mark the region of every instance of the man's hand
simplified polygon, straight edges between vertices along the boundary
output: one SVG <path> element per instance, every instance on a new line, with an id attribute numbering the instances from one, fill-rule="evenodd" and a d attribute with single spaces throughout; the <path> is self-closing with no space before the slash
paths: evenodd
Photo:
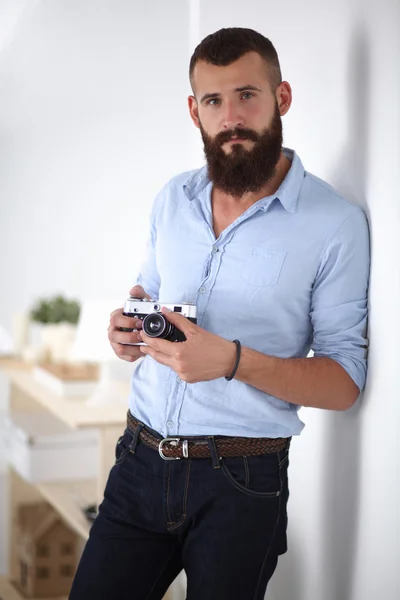
<path id="1" fill-rule="evenodd" d="M 166 319 L 183 332 L 186 338 L 186 342 L 171 342 L 166 340 L 149 338 L 142 330 L 140 334 L 142 339 L 148 346 L 140 346 L 140 352 L 149 355 L 161 364 L 171 367 L 183 381 L 190 383 L 212 380 L 229 375 L 235 363 L 236 353 L 236 348 L 235 344 L 205 330 L 194 324 L 181 314 L 172 312 L 163 307 L 162 312 Z"/>
<path id="2" fill-rule="evenodd" d="M 140 346 L 123 345 L 137 343 L 142 341 L 140 337 L 140 332 L 128 332 L 120 331 L 120 328 L 142 329 L 142 320 L 131 317 L 123 316 L 123 307 L 113 311 L 110 316 L 110 324 L 108 328 L 108 338 L 115 353 L 118 357 L 129 362 L 133 362 L 144 355 L 140 351 Z M 141 286 L 135 286 L 130 290 L 129 294 L 137 298 L 144 298 L 151 299 Z"/>

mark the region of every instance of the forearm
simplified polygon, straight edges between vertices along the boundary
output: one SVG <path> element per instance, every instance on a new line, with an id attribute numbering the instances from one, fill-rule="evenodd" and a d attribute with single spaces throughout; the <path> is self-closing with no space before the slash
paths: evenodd
<path id="1" fill-rule="evenodd" d="M 325 357 L 283 359 L 264 355 L 264 354 L 243 346 L 238 369 L 235 378 L 279 399 L 298 405 L 335 410 L 345 410 L 351 407 L 359 395 L 359 389 L 341 365 L 332 359 Z"/>

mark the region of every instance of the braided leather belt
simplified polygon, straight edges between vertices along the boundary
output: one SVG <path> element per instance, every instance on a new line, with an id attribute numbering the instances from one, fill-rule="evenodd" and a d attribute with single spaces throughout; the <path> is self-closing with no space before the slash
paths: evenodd
<path id="1" fill-rule="evenodd" d="M 139 434 L 139 438 L 144 444 L 157 451 L 164 460 L 175 460 L 183 458 L 207 458 L 212 456 L 211 454 L 209 442 L 213 437 L 217 451 L 219 457 L 229 457 L 252 456 L 278 452 L 284 450 L 289 447 L 290 438 L 255 438 L 219 436 L 189 436 L 184 438 L 176 437 L 163 438 L 155 436 L 144 427 L 142 423 L 135 418 L 129 411 L 127 417 L 127 427 L 134 434 L 140 424 L 143 426 Z"/>

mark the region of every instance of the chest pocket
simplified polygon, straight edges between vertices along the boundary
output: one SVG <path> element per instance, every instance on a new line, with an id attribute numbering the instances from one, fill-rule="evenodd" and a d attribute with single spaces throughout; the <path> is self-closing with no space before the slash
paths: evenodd
<path id="1" fill-rule="evenodd" d="M 277 284 L 287 252 L 272 248 L 268 248 L 261 246 L 252 246 L 251 253 L 243 263 L 241 275 L 244 280 L 248 283 L 255 286 L 272 286 Z"/>

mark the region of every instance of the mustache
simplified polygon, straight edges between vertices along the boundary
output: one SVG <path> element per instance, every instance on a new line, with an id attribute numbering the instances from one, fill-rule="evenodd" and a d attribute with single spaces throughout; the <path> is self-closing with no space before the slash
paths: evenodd
<path id="1" fill-rule="evenodd" d="M 259 135 L 254 130 L 242 128 L 237 128 L 221 132 L 215 136 L 215 143 L 220 146 L 229 141 L 234 137 L 237 137 L 243 139 L 247 139 L 256 142 L 259 140 Z"/>

